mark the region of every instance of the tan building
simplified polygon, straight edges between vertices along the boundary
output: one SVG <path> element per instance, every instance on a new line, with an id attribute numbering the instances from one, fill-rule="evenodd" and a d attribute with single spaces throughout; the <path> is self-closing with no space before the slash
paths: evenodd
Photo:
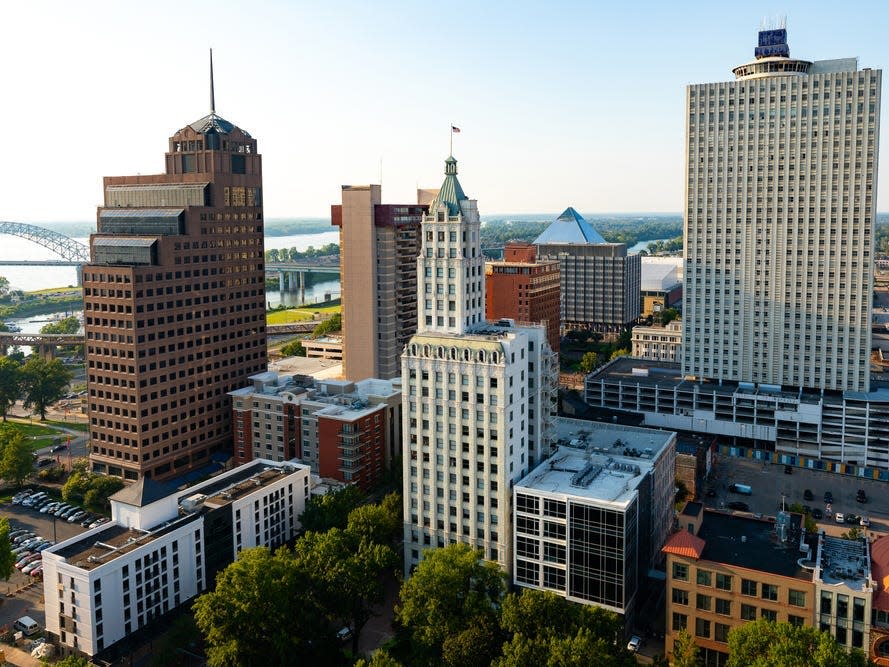
<path id="1" fill-rule="evenodd" d="M 709 666 L 722 667 L 728 660 L 728 632 L 748 621 L 764 618 L 810 626 L 814 624 L 816 595 L 811 566 L 805 570 L 801 565 L 801 545 L 808 547 L 810 558 L 814 556 L 813 545 L 802 542 L 802 515 L 781 513 L 776 522 L 704 509 L 700 503 L 689 502 L 679 516 L 680 530 L 669 538 L 663 550 L 667 558 L 666 625 L 665 651 L 672 652 L 677 633 L 686 628 L 700 648 L 703 662 Z"/>
<path id="2" fill-rule="evenodd" d="M 682 322 L 674 319 L 665 326 L 635 326 L 632 330 L 632 357 L 658 361 L 676 362 L 681 360 L 682 340 Z"/>
<path id="3" fill-rule="evenodd" d="M 687 91 L 684 324 L 682 374 L 699 378 L 829 390 L 869 391 L 873 276 L 873 239 L 880 118 L 881 70 L 859 67 L 856 58 L 812 62 L 790 58 L 785 29 L 760 31 L 755 60 L 734 68 L 735 81 L 689 85 Z"/>
<path id="4" fill-rule="evenodd" d="M 350 381 L 371 377 L 387 379 L 399 377 L 401 372 L 400 356 L 406 342 L 417 331 L 417 259 L 422 246 L 418 228 L 426 206 L 414 205 L 385 205 L 381 203 L 381 185 L 350 186 L 345 184 L 342 188 L 342 204 L 331 206 L 332 224 L 340 229 L 341 292 L 342 296 L 343 374 Z"/>
<path id="5" fill-rule="evenodd" d="M 331 360 L 342 361 L 343 357 L 343 342 L 341 336 L 327 336 L 316 339 L 306 339 L 302 341 L 302 345 L 306 353 L 306 358 L 318 358 Z"/>
<path id="6" fill-rule="evenodd" d="M 231 452 L 230 402 L 226 394 L 266 367 L 265 302 L 262 189 L 262 165 L 255 138 L 216 114 L 211 105 L 210 114 L 176 132 L 169 140 L 164 174 L 104 178 L 104 205 L 98 209 L 97 233 L 90 238 L 91 261 L 83 269 L 85 350 L 90 424 L 90 457 L 93 470 L 134 480 L 146 476 L 166 479 L 208 467 L 214 454 Z"/>

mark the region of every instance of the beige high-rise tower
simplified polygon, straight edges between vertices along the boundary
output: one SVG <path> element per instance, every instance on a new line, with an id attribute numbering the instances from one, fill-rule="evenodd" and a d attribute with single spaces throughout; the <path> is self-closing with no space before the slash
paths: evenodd
<path id="1" fill-rule="evenodd" d="M 868 391 L 874 226 L 879 135 L 881 70 L 859 69 L 855 58 L 810 62 L 790 58 L 784 28 L 760 32 L 754 61 L 734 68 L 736 81 L 690 85 L 687 90 L 687 150 L 683 372 L 694 377 L 827 390 Z"/>
<path id="2" fill-rule="evenodd" d="M 418 230 L 426 206 L 416 205 L 385 205 L 381 203 L 381 185 L 344 185 L 342 189 L 342 204 L 331 206 L 332 224 L 340 229 L 343 336 L 343 373 L 347 379 L 356 381 L 372 377 L 390 379 L 401 376 L 401 354 L 407 341 L 417 330 L 416 260 L 422 245 Z"/>

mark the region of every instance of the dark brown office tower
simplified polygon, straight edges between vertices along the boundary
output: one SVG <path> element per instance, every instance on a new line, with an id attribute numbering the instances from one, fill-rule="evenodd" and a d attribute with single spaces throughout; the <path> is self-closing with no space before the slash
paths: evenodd
<path id="1" fill-rule="evenodd" d="M 91 262 L 82 269 L 92 469 L 130 479 L 181 477 L 209 466 L 215 452 L 231 452 L 230 400 L 226 393 L 248 384 L 250 376 L 266 370 L 264 267 L 261 160 L 254 137 L 214 113 L 211 64 L 211 113 L 175 133 L 169 140 L 165 174 L 104 178 L 104 206 L 98 209 L 96 234 L 91 236 Z"/>

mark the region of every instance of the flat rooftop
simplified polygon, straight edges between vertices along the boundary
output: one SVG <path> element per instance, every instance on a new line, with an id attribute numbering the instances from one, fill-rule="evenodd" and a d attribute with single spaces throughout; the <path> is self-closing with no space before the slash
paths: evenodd
<path id="1" fill-rule="evenodd" d="M 698 536 L 706 542 L 701 558 L 709 561 L 771 573 L 776 575 L 808 581 L 812 580 L 812 572 L 802 568 L 799 561 L 806 555 L 799 550 L 802 522 L 802 516 L 790 513 L 785 542 L 779 539 L 776 528 L 778 524 L 767 520 L 715 511 L 705 510 Z"/>
<path id="2" fill-rule="evenodd" d="M 623 508 L 632 502 L 639 484 L 653 467 L 654 461 L 675 437 L 672 432 L 653 429 L 607 424 L 582 420 L 557 418 L 556 426 L 559 448 L 518 483 L 518 487 L 580 497 Z"/>
<path id="3" fill-rule="evenodd" d="M 184 524 L 195 520 L 198 516 L 196 513 L 164 523 L 160 527 L 147 531 L 133 529 L 114 523 L 106 525 L 84 534 L 81 538 L 64 544 L 58 548 L 51 548 L 46 551 L 62 556 L 69 563 L 84 570 L 91 570 L 149 543 Z"/>
<path id="4" fill-rule="evenodd" d="M 844 585 L 862 593 L 871 592 L 871 579 L 869 546 L 865 540 L 850 540 L 829 536 L 823 533 L 819 538 L 819 547 L 817 557 L 817 568 L 815 572 L 815 579 L 826 586 Z"/>
<path id="5" fill-rule="evenodd" d="M 211 480 L 205 484 L 192 487 L 180 493 L 178 499 L 180 503 L 185 499 L 198 494 L 205 496 L 204 504 L 216 507 L 227 504 L 271 483 L 286 475 L 295 473 L 302 468 L 284 463 L 272 465 L 265 461 L 255 460 L 236 468 L 227 475 Z"/>

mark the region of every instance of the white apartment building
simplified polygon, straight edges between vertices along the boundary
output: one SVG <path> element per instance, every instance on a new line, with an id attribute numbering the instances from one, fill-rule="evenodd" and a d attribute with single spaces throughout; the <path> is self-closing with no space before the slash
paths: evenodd
<path id="1" fill-rule="evenodd" d="M 665 431 L 561 418 L 556 419 L 558 444 L 556 451 L 514 486 L 515 549 L 513 582 L 519 586 L 551 591 L 574 602 L 597 605 L 625 616 L 627 630 L 634 627 L 637 595 L 644 585 L 646 573 L 662 561 L 661 550 L 672 527 L 675 478 L 676 433 Z"/>
<path id="2" fill-rule="evenodd" d="M 635 326 L 632 330 L 632 356 L 639 358 L 656 361 L 680 362 L 682 346 L 682 320 L 673 320 L 665 326 Z"/>
<path id="3" fill-rule="evenodd" d="M 868 392 L 873 278 L 873 245 L 882 71 L 859 67 L 855 58 L 811 62 L 790 58 L 785 29 L 760 31 L 755 61 L 734 68 L 735 81 L 688 85 L 687 91 L 685 257 L 683 375 L 696 378 L 843 391 Z"/>
<path id="4" fill-rule="evenodd" d="M 446 159 L 445 180 L 422 223 L 423 253 L 418 259 L 418 332 L 406 345 L 402 359 L 404 457 L 405 571 L 407 575 L 422 557 L 423 550 L 461 541 L 482 550 L 485 558 L 498 562 L 507 572 L 512 568 L 511 485 L 550 453 L 558 360 L 548 346 L 544 325 L 516 326 L 511 320 L 484 323 L 484 265 L 479 242 L 479 220 L 476 202 L 467 198 L 457 179 L 456 159 Z"/>
<path id="5" fill-rule="evenodd" d="M 221 569 L 233 562 L 240 550 L 261 545 L 277 547 L 293 537 L 299 528 L 298 519 L 310 494 L 310 471 L 307 465 L 290 462 L 283 464 L 259 459 L 183 491 L 145 477 L 111 497 L 112 521 L 43 551 L 46 629 L 50 639 L 66 653 L 75 652 L 92 657 L 204 591 Z"/>

